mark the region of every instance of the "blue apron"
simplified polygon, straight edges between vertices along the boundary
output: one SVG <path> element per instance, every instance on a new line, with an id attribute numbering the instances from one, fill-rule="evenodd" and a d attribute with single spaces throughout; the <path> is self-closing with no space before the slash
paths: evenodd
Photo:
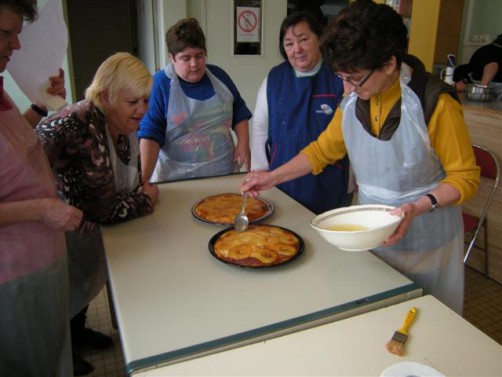
<path id="1" fill-rule="evenodd" d="M 269 137 L 267 141 L 267 147 L 270 169 L 274 169 L 286 163 L 323 132 L 331 120 L 341 98 L 343 91 L 342 83 L 327 66 L 323 64 L 315 76 L 296 77 L 294 72 L 289 63 L 285 62 L 271 70 L 267 80 L 267 95 L 269 114 Z M 349 176 L 348 159 L 345 158 L 333 165 L 328 166 L 318 175 L 309 174 L 300 178 L 276 186 L 316 214 L 342 206 L 350 204 L 351 196 L 347 192 Z"/>

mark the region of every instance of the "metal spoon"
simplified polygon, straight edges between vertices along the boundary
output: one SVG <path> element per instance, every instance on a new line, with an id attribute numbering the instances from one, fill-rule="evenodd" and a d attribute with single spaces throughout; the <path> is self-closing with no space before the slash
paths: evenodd
<path id="1" fill-rule="evenodd" d="M 248 195 L 248 194 L 247 190 L 243 195 L 243 201 L 240 213 L 235 217 L 234 222 L 234 227 L 237 232 L 243 232 L 247 230 L 249 223 L 248 217 L 246 216 L 245 211 L 246 203 Z"/>

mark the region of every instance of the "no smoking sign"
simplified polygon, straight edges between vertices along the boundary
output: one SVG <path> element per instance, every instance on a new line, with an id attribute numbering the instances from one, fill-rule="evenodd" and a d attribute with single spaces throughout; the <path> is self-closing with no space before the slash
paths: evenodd
<path id="1" fill-rule="evenodd" d="M 259 42 L 260 9 L 255 7 L 237 7 L 236 21 L 237 37 L 237 42 Z"/>
<path id="2" fill-rule="evenodd" d="M 241 13 L 238 18 L 238 25 L 240 29 L 244 32 L 250 33 L 251 32 L 257 27 L 257 22 L 258 22 L 256 14 L 252 11 L 246 10 Z"/>

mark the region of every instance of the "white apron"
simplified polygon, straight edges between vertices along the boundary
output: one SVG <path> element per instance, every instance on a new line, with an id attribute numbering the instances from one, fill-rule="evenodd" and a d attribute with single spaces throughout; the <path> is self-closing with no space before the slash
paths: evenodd
<path id="1" fill-rule="evenodd" d="M 72 367 L 68 304 L 68 274 L 64 233 L 37 222 L 25 222 L 0 227 L 0 376 L 50 376 L 65 377 L 73 375 Z M 10 110 L 0 112 L 0 201 L 9 202 L 39 198 L 56 198 L 56 188 L 55 181 L 41 144 L 38 140 L 34 131 L 15 107 Z"/>
<path id="2" fill-rule="evenodd" d="M 406 84 L 411 80 L 408 68 L 404 63 L 401 68 L 400 82 L 402 91 L 401 120 L 398 128 L 390 140 L 386 141 L 379 140 L 368 133 L 356 117 L 355 110 L 357 96 L 353 93 L 345 98 L 341 104 L 343 112 L 342 129 L 351 164 L 356 177 L 359 189 L 358 197 L 361 204 L 383 204 L 397 206 L 413 201 L 435 188 L 445 176 L 441 163 L 430 143 L 420 101 L 416 95 Z M 442 208 L 415 218 L 402 241 L 392 247 L 382 247 L 372 250 L 376 255 L 401 272 L 423 288 L 425 294 L 430 293 L 457 312 L 462 314 L 464 280 L 463 259 L 463 238 L 461 214 L 461 207 Z"/>
<path id="3" fill-rule="evenodd" d="M 66 236 L 69 255 L 69 269 L 71 293 L 70 311 L 72 318 L 92 301 L 102 289 L 107 279 L 107 271 L 105 254 L 100 227 L 95 224 L 92 228 L 83 234 L 79 231 L 67 232 Z M 113 169 L 116 189 L 116 193 L 125 192 L 130 192 L 136 189 L 139 183 L 138 161 L 139 149 L 139 144 L 135 134 L 128 135 L 131 151 L 131 158 L 128 165 L 124 164 L 117 155 L 107 124 L 105 125 L 110 162 Z"/>
<path id="4" fill-rule="evenodd" d="M 139 142 L 135 133 L 128 134 L 128 138 L 130 146 L 130 159 L 127 165 L 123 163 L 121 159 L 117 155 L 116 150 L 111 136 L 109 132 L 108 126 L 106 126 L 106 131 L 108 147 L 110 152 L 110 160 L 113 169 L 116 189 L 116 193 L 127 192 L 133 192 L 139 186 L 139 173 L 138 169 L 139 165 L 138 158 L 140 152 L 139 149 Z"/>
<path id="5" fill-rule="evenodd" d="M 234 144 L 231 133 L 233 106 L 233 96 L 229 89 L 215 76 L 206 68 L 206 73 L 210 80 L 215 92 L 215 96 L 203 101 L 192 99 L 185 95 L 180 85 L 179 78 L 174 72 L 173 65 L 169 64 L 165 69 L 165 74 L 171 79 L 168 109 L 165 144 L 160 150 L 158 160 L 152 176 L 152 182 L 159 182 L 228 174 L 238 171 L 238 167 L 233 160 Z"/>

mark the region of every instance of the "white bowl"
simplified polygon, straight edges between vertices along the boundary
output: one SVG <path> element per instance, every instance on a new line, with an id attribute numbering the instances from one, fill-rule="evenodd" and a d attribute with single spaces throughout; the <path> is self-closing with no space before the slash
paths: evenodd
<path id="1" fill-rule="evenodd" d="M 319 232 L 322 237 L 330 243 L 345 251 L 365 251 L 380 246 L 389 236 L 393 234 L 402 219 L 402 216 L 392 215 L 388 212 L 396 207 L 382 205 L 354 205 L 356 206 L 345 207 L 325 212 L 317 216 L 310 221 L 310 225 Z"/>

